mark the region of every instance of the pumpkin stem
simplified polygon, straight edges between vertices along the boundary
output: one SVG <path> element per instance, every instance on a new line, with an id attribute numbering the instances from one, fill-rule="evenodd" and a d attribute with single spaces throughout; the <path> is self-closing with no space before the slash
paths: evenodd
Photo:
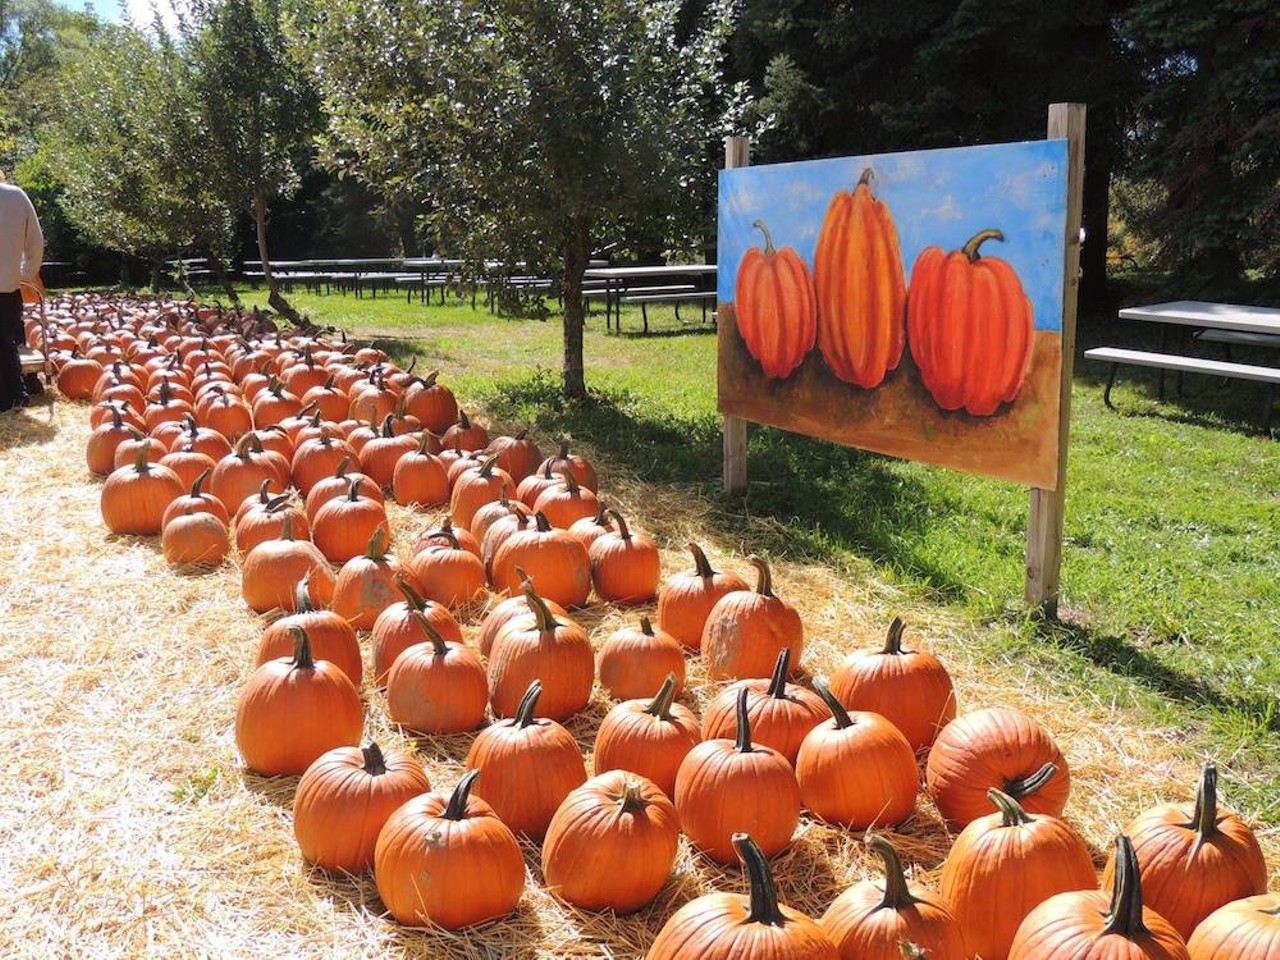
<path id="1" fill-rule="evenodd" d="M 1121 833 L 1116 840 L 1114 886 L 1106 924 L 1100 935 L 1114 934 L 1133 940 L 1150 933 L 1143 921 L 1143 903 L 1140 870 L 1131 839 Z"/>
<path id="2" fill-rule="evenodd" d="M 144 443 L 139 446 L 135 456 L 135 461 L 134 465 L 136 473 L 141 474 L 146 474 L 150 472 L 150 447 L 149 443 Z"/>
<path id="3" fill-rule="evenodd" d="M 561 476 L 564 484 L 564 489 L 571 495 L 576 495 L 581 487 L 571 471 L 567 469 L 561 469 L 557 471 Z"/>
<path id="4" fill-rule="evenodd" d="M 310 593 L 311 571 L 309 570 L 298 582 L 295 588 L 295 604 L 296 612 L 302 614 L 314 612 L 314 606 L 311 600 Z M 288 520 L 288 514 L 285 519 Z"/>
<path id="5" fill-rule="evenodd" d="M 542 511 L 537 511 L 534 515 L 535 522 L 537 531 L 541 533 L 547 533 L 551 531 L 552 527 Z"/>
<path id="6" fill-rule="evenodd" d="M 421 382 L 425 387 L 429 388 L 435 385 L 439 375 L 439 371 L 435 370 L 428 373 L 425 377 L 421 378 Z"/>
<path id="7" fill-rule="evenodd" d="M 475 780 L 480 774 L 480 769 L 473 769 L 464 774 L 452 794 L 448 805 L 442 815 L 442 818 L 460 822 L 465 816 L 465 812 L 471 789 Z"/>
<path id="8" fill-rule="evenodd" d="M 1206 763 L 1203 769 L 1191 822 L 1183 826 L 1196 831 L 1197 837 L 1195 846 L 1197 850 L 1217 832 L 1217 773 L 1215 763 Z"/>
<path id="9" fill-rule="evenodd" d="M 771 570 L 766 562 L 761 558 L 755 555 L 747 557 L 747 562 L 757 569 L 758 579 L 756 592 L 767 597 L 773 597 Z"/>
<path id="10" fill-rule="evenodd" d="M 770 232 L 762 220 L 756 219 L 751 226 L 761 231 L 765 240 L 764 256 L 769 257 L 774 255 L 775 249 Z"/>
<path id="11" fill-rule="evenodd" d="M 775 667 L 767 691 L 768 696 L 779 699 L 785 698 L 787 678 L 790 671 L 791 647 L 785 647 L 780 652 L 775 662 Z"/>
<path id="12" fill-rule="evenodd" d="M 339 462 L 335 470 L 334 477 L 340 479 L 344 478 L 352 463 L 352 459 L 350 455 L 344 455 Z"/>
<path id="13" fill-rule="evenodd" d="M 512 441 L 521 441 L 525 439 L 528 433 L 528 427 L 527 427 L 520 430 L 514 435 L 511 438 Z"/>
<path id="14" fill-rule="evenodd" d="M 404 596 L 407 607 L 411 610 L 426 610 L 426 601 L 407 578 L 401 573 L 397 573 L 395 577 L 395 584 Z"/>
<path id="15" fill-rule="evenodd" d="M 629 543 L 632 537 L 625 521 L 621 514 L 616 510 L 612 508 L 608 508 L 607 513 L 618 525 L 618 536 L 625 542 Z"/>
<path id="16" fill-rule="evenodd" d="M 430 454 L 429 446 L 433 435 L 428 430 L 424 429 L 421 434 L 419 444 L 415 452 L 419 456 L 425 456 Z"/>
<path id="17" fill-rule="evenodd" d="M 885 643 L 881 653 L 887 655 L 902 655 L 902 639 L 905 627 L 903 620 L 895 616 L 888 630 Z"/>
<path id="18" fill-rule="evenodd" d="M 671 719 L 670 708 L 674 699 L 676 687 L 676 674 L 668 673 L 659 690 L 644 712 L 660 720 L 666 721 Z"/>
<path id="19" fill-rule="evenodd" d="M 641 782 L 628 775 L 625 780 L 622 793 L 618 797 L 618 806 L 615 813 L 615 821 L 627 813 L 642 813 L 648 804 L 641 794 L 643 788 Z"/>
<path id="20" fill-rule="evenodd" d="M 1002 827 L 1010 827 L 1032 823 L 1033 819 L 1015 798 L 993 787 L 987 790 L 988 799 L 997 807 L 1002 816 Z"/>
<path id="21" fill-rule="evenodd" d="M 751 740 L 750 720 L 748 712 L 748 703 L 749 689 L 744 686 L 739 692 L 736 707 L 737 733 L 735 745 L 735 753 L 746 753 L 753 752 L 753 746 Z"/>
<path id="22" fill-rule="evenodd" d="M 379 523 L 375 528 L 370 538 L 365 554 L 366 558 L 373 560 L 384 559 L 387 555 L 387 551 L 389 544 L 389 533 L 386 524 Z"/>
<path id="23" fill-rule="evenodd" d="M 462 549 L 459 539 L 454 531 L 450 522 L 446 519 L 440 528 L 427 534 L 427 540 L 443 539 L 455 550 L 460 550 Z"/>
<path id="24" fill-rule="evenodd" d="M 1033 794 L 1039 790 L 1057 774 L 1058 768 L 1052 763 L 1046 763 L 1031 775 L 1022 778 L 1007 780 L 1004 787 L 1004 792 L 1014 797 L 1019 798 Z"/>
<path id="25" fill-rule="evenodd" d="M 871 182 L 875 177 L 873 169 L 872 167 L 866 167 L 858 179 L 856 186 L 862 186 L 864 185 L 869 186 Z"/>
<path id="26" fill-rule="evenodd" d="M 655 634 L 650 619 L 647 615 L 642 615 L 640 618 L 640 629 L 643 634 L 649 637 L 653 637 Z"/>
<path id="27" fill-rule="evenodd" d="M 493 454 L 483 460 L 477 472 L 484 478 L 489 480 L 493 475 L 493 471 L 499 455 Z"/>
<path id="28" fill-rule="evenodd" d="M 524 729 L 531 725 L 535 718 L 535 710 L 542 691 L 542 685 L 540 680 L 535 679 L 530 685 L 517 708 L 512 724 L 515 729 Z"/>
<path id="29" fill-rule="evenodd" d="M 560 440 L 558 453 L 557 457 L 548 459 L 551 461 L 560 460 L 562 461 L 567 460 L 569 456 L 570 442 L 568 438 Z"/>
<path id="30" fill-rule="evenodd" d="M 127 401 L 117 405 L 113 403 L 108 407 L 112 418 L 114 430 L 121 430 L 124 426 L 122 418 L 122 410 L 128 406 Z"/>
<path id="31" fill-rule="evenodd" d="M 690 541 L 687 546 L 694 559 L 696 575 L 701 579 L 706 580 L 715 576 L 716 572 L 711 566 L 702 548 L 695 542 Z"/>
<path id="32" fill-rule="evenodd" d="M 410 615 L 422 628 L 433 648 L 434 656 L 441 657 L 447 655 L 448 651 L 447 643 L 438 631 L 430 622 L 423 612 L 415 609 L 410 611 Z"/>
<path id="33" fill-rule="evenodd" d="M 517 573 L 522 577 L 523 585 L 523 591 L 530 609 L 535 615 L 539 632 L 544 633 L 551 633 L 561 625 L 536 591 L 532 580 L 522 568 L 517 568 Z"/>
<path id="34" fill-rule="evenodd" d="M 962 251 L 971 263 L 980 259 L 979 247 L 988 240 L 997 240 L 1002 242 L 1006 239 L 1000 229 L 985 229 L 976 234 L 962 246 Z"/>
<path id="35" fill-rule="evenodd" d="M 265 513 L 277 513 L 288 505 L 291 495 L 288 493 L 283 493 L 273 497 L 268 498 L 264 506 Z"/>
<path id="36" fill-rule="evenodd" d="M 281 530 L 278 539 L 289 541 L 294 540 L 293 521 L 293 512 L 289 511 L 284 514 Z"/>
<path id="37" fill-rule="evenodd" d="M 348 486 L 348 496 L 349 502 L 357 502 L 360 497 L 359 493 L 360 481 L 360 476 L 356 476 L 349 479 Z"/>
<path id="38" fill-rule="evenodd" d="M 752 838 L 747 833 L 734 833 L 732 837 L 732 843 L 747 872 L 750 890 L 750 911 L 747 917 L 747 922 L 778 926 L 785 926 L 786 920 L 779 908 L 776 884 L 766 857 Z"/>
<path id="39" fill-rule="evenodd" d="M 472 424 L 471 423 L 468 416 L 464 410 L 459 410 L 459 417 L 458 424 L 463 431 L 471 429 Z"/>
<path id="40" fill-rule="evenodd" d="M 878 833 L 868 833 L 865 841 L 867 846 L 881 857 L 884 865 L 884 896 L 879 906 L 897 911 L 912 906 L 920 901 L 910 892 L 899 854 L 891 842 Z"/>
<path id="41" fill-rule="evenodd" d="M 899 949 L 903 960 L 928 960 L 928 955 L 918 944 L 911 940 L 906 938 L 899 939 Z"/>
<path id="42" fill-rule="evenodd" d="M 395 436 L 393 424 L 394 422 L 394 415 L 389 413 L 383 420 L 381 426 L 381 436 L 384 438 L 392 438 Z"/>
<path id="43" fill-rule="evenodd" d="M 210 476 L 212 472 L 212 468 L 207 468 L 196 477 L 191 487 L 190 496 L 195 499 L 200 499 L 202 496 L 202 489 L 203 485 Z"/>
<path id="44" fill-rule="evenodd" d="M 827 684 L 819 679 L 813 679 L 813 687 L 831 712 L 837 729 L 846 729 L 854 725 L 854 722 L 843 705 L 831 692 Z"/>
<path id="45" fill-rule="evenodd" d="M 363 768 L 365 772 L 371 776 L 380 776 L 386 774 L 387 770 L 383 753 L 376 743 L 372 742 L 367 746 L 362 748 L 364 763 Z"/>
<path id="46" fill-rule="evenodd" d="M 292 662 L 292 669 L 315 670 L 315 663 L 310 639 L 305 629 L 297 625 L 289 627 L 289 631 L 294 640 L 294 650 Z"/>

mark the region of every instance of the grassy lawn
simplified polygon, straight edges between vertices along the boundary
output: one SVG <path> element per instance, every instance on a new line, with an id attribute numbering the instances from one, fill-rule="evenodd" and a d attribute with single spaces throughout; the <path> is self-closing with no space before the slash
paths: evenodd
<path id="1" fill-rule="evenodd" d="M 657 497 L 686 491 L 711 500 L 717 532 L 738 540 L 749 527 L 752 548 L 826 563 L 854 578 L 868 573 L 888 580 L 919 602 L 937 603 L 991 627 L 981 633 L 993 659 L 1023 658 L 1048 682 L 1133 706 L 1144 719 L 1183 731 L 1193 744 L 1230 768 L 1232 800 L 1279 824 L 1280 720 L 1275 711 L 1280 665 L 1273 643 L 1280 629 L 1279 494 L 1280 446 L 1257 433 L 1263 394 L 1257 386 L 1188 380 L 1186 397 L 1156 404 L 1153 374 L 1125 370 L 1113 395 L 1121 414 L 1102 404 L 1103 368 L 1079 366 L 1074 387 L 1061 624 L 1038 624 L 1020 615 L 1027 495 L 1022 488 L 753 427 L 750 442 L 751 490 L 739 499 L 719 495 L 720 437 L 715 402 L 715 338 L 706 326 L 677 324 L 670 310 L 650 310 L 654 334 L 639 337 L 639 314 L 623 318 L 624 334 L 605 333 L 602 315 L 589 317 L 585 357 L 593 403 L 567 406 L 557 393 L 561 332 L 558 315 L 544 321 L 498 317 L 469 305 L 425 306 L 394 297 L 294 296 L 292 301 L 314 320 L 377 340 L 402 363 L 420 354 L 429 368 L 439 367 L 461 398 L 508 422 L 533 423 L 547 435 L 572 432 L 652 486 Z M 1101 318 L 1081 324 L 1081 348 L 1100 343 L 1137 343 L 1151 335 Z"/>

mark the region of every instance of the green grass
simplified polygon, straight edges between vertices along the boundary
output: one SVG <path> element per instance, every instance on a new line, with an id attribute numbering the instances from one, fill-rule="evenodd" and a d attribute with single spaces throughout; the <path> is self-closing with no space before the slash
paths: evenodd
<path id="1" fill-rule="evenodd" d="M 826 563 L 855 575 L 869 566 L 918 598 L 946 605 L 993 628 L 982 632 L 992 657 L 1032 659 L 1048 682 L 1131 705 L 1152 721 L 1184 730 L 1196 746 L 1232 767 L 1232 800 L 1279 824 L 1280 722 L 1275 707 L 1280 671 L 1275 645 L 1280 620 L 1279 446 L 1256 431 L 1264 395 L 1256 386 L 1188 380 L 1188 397 L 1156 404 L 1153 377 L 1129 369 L 1112 395 L 1122 413 L 1106 410 L 1101 399 L 1105 370 L 1088 363 L 1078 368 L 1074 390 L 1062 587 L 1063 623 L 1040 624 L 1020 614 L 1028 492 L 1016 486 L 848 449 L 763 427 L 750 430 L 750 492 L 735 499 L 718 494 L 721 451 L 715 400 L 715 338 L 705 326 L 677 324 L 669 311 L 650 311 L 656 333 L 638 337 L 639 315 L 624 317 L 624 335 L 606 334 L 602 316 L 589 318 L 585 350 L 591 403 L 567 405 L 557 392 L 562 330 L 559 322 L 502 318 L 462 305 L 424 307 L 395 299 L 294 295 L 294 304 L 316 321 L 374 337 L 402 363 L 421 351 L 464 399 L 481 404 L 503 418 L 586 437 L 610 457 L 661 487 L 697 489 L 717 505 L 711 521 L 732 539 L 749 517 L 774 519 L 772 542 L 752 546 Z M 1080 349 L 1098 343 L 1138 343 L 1151 333 L 1101 321 L 1081 324 Z"/>

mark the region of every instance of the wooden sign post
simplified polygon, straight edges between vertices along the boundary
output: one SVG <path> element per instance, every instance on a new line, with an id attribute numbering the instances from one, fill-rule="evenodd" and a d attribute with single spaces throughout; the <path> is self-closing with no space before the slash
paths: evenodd
<path id="1" fill-rule="evenodd" d="M 723 487 L 728 494 L 745 492 L 748 483 L 747 460 L 747 420 L 725 415 L 723 419 Z M 750 142 L 748 137 L 725 137 L 725 169 L 749 166 L 750 161 Z"/>
<path id="2" fill-rule="evenodd" d="M 1058 459 L 1058 483 L 1054 490 L 1031 489 L 1026 559 L 1025 600 L 1029 607 L 1048 617 L 1056 617 L 1059 590 L 1061 553 L 1065 506 L 1066 479 L 1079 279 L 1086 116 L 1086 105 L 1073 103 L 1057 103 L 1049 107 L 1047 138 L 1068 140 L 1066 241 L 1064 265 L 1061 390 L 1059 408 Z"/>

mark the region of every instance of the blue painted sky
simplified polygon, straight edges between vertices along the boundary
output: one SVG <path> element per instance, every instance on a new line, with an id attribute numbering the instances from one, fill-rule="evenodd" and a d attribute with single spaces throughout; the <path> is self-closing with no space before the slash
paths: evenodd
<path id="1" fill-rule="evenodd" d="M 769 227 L 776 247 L 792 246 L 812 270 L 814 249 L 830 199 L 841 189 L 852 190 L 865 167 L 873 168 L 872 192 L 888 206 L 896 224 L 907 282 L 917 256 L 926 246 L 937 245 L 948 251 L 958 249 L 980 229 L 999 228 L 1006 242 L 987 241 L 981 254 L 1006 260 L 1015 268 L 1033 305 L 1036 329 L 1059 330 L 1061 325 L 1066 206 L 1066 140 L 1049 140 L 763 165 L 719 172 L 719 300 L 732 303 L 738 265 L 749 246 L 763 247 L 763 236 L 751 224 L 759 218 Z"/>

